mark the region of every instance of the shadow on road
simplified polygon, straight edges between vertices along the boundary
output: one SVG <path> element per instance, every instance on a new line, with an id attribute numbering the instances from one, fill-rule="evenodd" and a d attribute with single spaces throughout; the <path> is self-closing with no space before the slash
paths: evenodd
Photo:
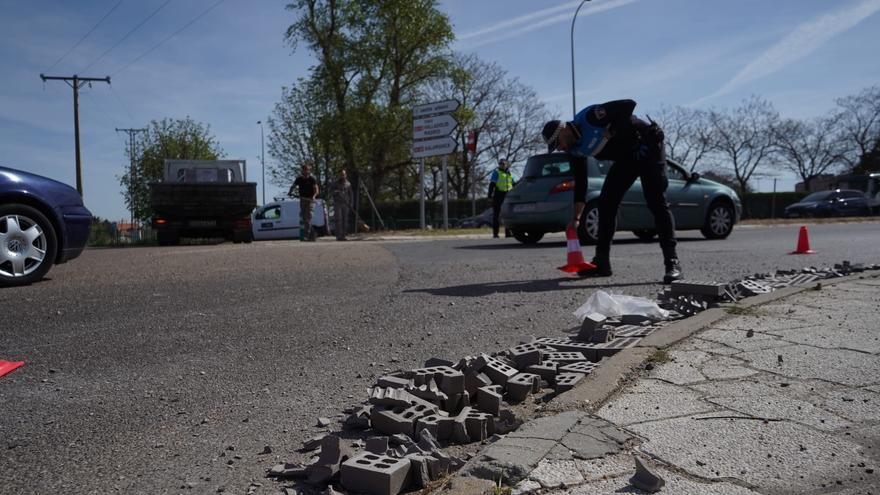
<path id="1" fill-rule="evenodd" d="M 474 250 L 491 250 L 524 249 L 563 248 L 567 245 L 565 241 L 556 241 L 552 242 L 546 242 L 534 244 L 524 244 L 517 242 L 509 242 L 493 244 L 469 245 L 456 246 L 455 249 Z M 613 245 L 648 244 L 657 244 L 658 240 L 645 241 L 635 238 L 630 239 L 617 239 L 613 241 Z M 688 242 L 711 241 L 702 237 L 678 237 L 676 242 Z M 588 249 L 592 246 L 582 246 L 582 249 Z"/>
<path id="2" fill-rule="evenodd" d="M 603 283 L 583 284 L 587 281 L 595 283 L 595 279 L 586 279 L 565 277 L 556 279 L 517 281 L 495 282 L 462 285 L 438 288 L 412 289 L 403 292 L 410 293 L 425 293 L 438 296 L 483 297 L 488 295 L 520 292 L 531 293 L 566 290 L 599 289 L 659 284 L 659 281 L 636 282 L 630 283 Z"/>

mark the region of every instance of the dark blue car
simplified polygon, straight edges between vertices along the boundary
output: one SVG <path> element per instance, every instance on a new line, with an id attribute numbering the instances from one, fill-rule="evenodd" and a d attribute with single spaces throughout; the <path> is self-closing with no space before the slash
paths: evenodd
<path id="1" fill-rule="evenodd" d="M 53 265 L 68 261 L 80 255 L 88 239 L 91 221 L 91 212 L 84 207 L 82 198 L 76 190 L 62 183 L 38 175 L 0 166 L 0 287 L 29 284 L 42 278 Z"/>
<path id="2" fill-rule="evenodd" d="M 837 189 L 812 193 L 798 202 L 785 208 L 784 215 L 787 218 L 812 217 L 825 217 L 862 216 L 871 214 L 871 205 L 869 200 L 863 192 L 857 190 Z"/>

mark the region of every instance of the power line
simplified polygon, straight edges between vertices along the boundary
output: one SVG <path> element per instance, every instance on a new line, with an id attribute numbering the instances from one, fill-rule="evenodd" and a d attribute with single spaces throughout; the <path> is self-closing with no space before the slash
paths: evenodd
<path id="1" fill-rule="evenodd" d="M 96 59 L 83 70 L 84 73 L 92 67 L 111 51 L 122 43 L 131 35 L 156 15 L 160 11 L 173 0 L 167 0 L 162 4 L 148 16 L 125 34 L 122 38 L 109 48 L 106 50 Z"/>
<path id="2" fill-rule="evenodd" d="M 126 64 L 111 74 L 115 77 L 115 76 L 143 58 L 180 33 L 224 2 L 226 0 L 218 0 L 218 1 L 188 22 L 179 29 L 135 58 L 130 62 Z"/>
<path id="3" fill-rule="evenodd" d="M 124 0 L 120 0 L 81 38 L 49 68 L 43 72 L 49 72 L 71 53 L 90 35 L 124 2 Z"/>

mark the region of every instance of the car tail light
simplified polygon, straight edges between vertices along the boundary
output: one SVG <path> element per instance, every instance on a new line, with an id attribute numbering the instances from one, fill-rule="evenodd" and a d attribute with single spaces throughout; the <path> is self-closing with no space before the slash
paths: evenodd
<path id="1" fill-rule="evenodd" d="M 572 180 L 566 180 L 559 184 L 554 187 L 550 192 L 550 194 L 554 194 L 568 191 L 573 190 L 575 186 L 575 182 Z"/>
<path id="2" fill-rule="evenodd" d="M 250 218 L 243 218 L 241 219 L 235 219 L 233 222 L 233 228 L 236 229 L 247 229 L 251 228 L 251 222 Z"/>
<path id="3" fill-rule="evenodd" d="M 158 218 L 154 220 L 157 225 L 162 225 L 167 224 L 167 220 L 166 219 Z"/>

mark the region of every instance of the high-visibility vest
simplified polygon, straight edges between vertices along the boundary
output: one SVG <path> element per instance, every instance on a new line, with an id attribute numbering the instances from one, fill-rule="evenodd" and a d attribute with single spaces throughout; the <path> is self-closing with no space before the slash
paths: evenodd
<path id="1" fill-rule="evenodd" d="M 501 192 L 506 192 L 510 191 L 513 187 L 513 176 L 509 171 L 505 171 L 500 169 L 497 170 L 496 189 Z"/>

